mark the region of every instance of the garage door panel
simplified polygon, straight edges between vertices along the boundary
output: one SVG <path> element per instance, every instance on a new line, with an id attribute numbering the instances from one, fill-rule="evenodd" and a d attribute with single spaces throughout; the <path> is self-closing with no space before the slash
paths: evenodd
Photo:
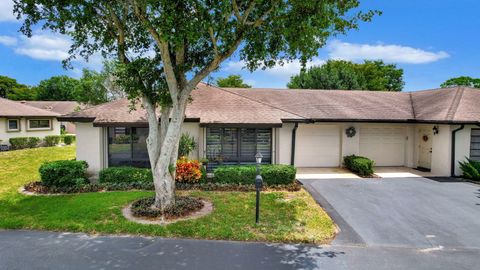
<path id="1" fill-rule="evenodd" d="M 296 166 L 303 167 L 334 167 L 339 166 L 340 154 L 340 134 L 338 126 L 329 126 L 325 127 L 319 126 L 300 126 L 297 131 L 296 150 Z"/>
<path id="2" fill-rule="evenodd" d="M 405 143 L 406 129 L 403 127 L 365 127 L 360 129 L 360 146 L 359 144 L 360 155 L 365 156 L 375 161 L 376 166 L 403 166 L 405 162 Z"/>

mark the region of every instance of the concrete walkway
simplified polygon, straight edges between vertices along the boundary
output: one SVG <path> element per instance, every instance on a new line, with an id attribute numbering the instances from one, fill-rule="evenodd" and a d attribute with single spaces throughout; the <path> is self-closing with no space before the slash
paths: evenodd
<path id="1" fill-rule="evenodd" d="M 0 231 L 0 269 L 152 269 L 309 269 L 335 269 L 339 270 L 362 269 L 376 270 L 381 269 L 477 269 L 480 262 L 480 250 L 476 249 L 417 249 L 394 247 L 374 247 L 335 245 L 331 246 L 320 246 L 276 244 L 197 240 L 110 236 L 90 236 L 83 234 L 75 234 L 29 231 Z"/>

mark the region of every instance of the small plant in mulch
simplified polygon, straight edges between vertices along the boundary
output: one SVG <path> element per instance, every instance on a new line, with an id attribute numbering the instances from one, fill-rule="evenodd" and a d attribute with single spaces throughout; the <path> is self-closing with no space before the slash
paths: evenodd
<path id="1" fill-rule="evenodd" d="M 193 197 L 181 196 L 177 196 L 175 199 L 175 204 L 163 212 L 159 209 L 151 207 L 154 203 L 155 199 L 154 197 L 149 197 L 140 199 L 132 203 L 131 207 L 131 211 L 133 216 L 146 218 L 156 218 L 163 217 L 168 220 L 169 219 L 174 219 L 184 217 L 203 208 L 204 204 L 201 199 Z"/>

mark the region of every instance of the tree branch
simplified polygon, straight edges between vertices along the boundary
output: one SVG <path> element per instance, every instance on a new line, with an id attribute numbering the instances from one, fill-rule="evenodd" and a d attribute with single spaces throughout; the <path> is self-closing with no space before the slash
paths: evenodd
<path id="1" fill-rule="evenodd" d="M 169 44 L 165 40 L 161 38 L 161 34 L 157 30 L 153 28 L 151 23 L 148 19 L 145 12 L 141 8 L 136 0 L 132 0 L 136 16 L 147 28 L 147 29 L 159 48 L 163 64 L 163 66 L 170 94 L 172 99 L 178 99 L 178 84 L 174 67 L 170 57 Z"/>

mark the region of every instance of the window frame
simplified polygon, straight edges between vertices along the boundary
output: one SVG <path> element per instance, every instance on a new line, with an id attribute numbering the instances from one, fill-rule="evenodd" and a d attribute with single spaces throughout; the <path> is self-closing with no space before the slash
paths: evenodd
<path id="1" fill-rule="evenodd" d="M 21 123 L 20 119 L 16 118 L 8 118 L 6 121 L 6 128 L 7 132 L 20 132 L 21 130 Z M 9 126 L 10 121 L 16 121 L 17 123 L 17 129 L 10 129 L 10 124 Z"/>
<path id="2" fill-rule="evenodd" d="M 475 131 L 480 132 L 480 129 L 478 128 L 472 128 L 470 132 L 470 137 L 469 154 L 469 158 L 473 159 L 474 160 L 480 161 L 480 155 L 478 155 L 472 156 L 472 151 L 479 151 L 480 149 L 472 148 L 472 138 L 475 137 L 480 137 L 480 135 L 474 135 L 473 132 Z"/>
<path id="3" fill-rule="evenodd" d="M 209 160 L 208 167 L 208 171 L 211 171 L 216 166 L 220 165 L 220 162 L 214 161 L 213 158 L 212 153 L 209 153 L 209 141 L 207 137 L 211 129 L 219 129 L 221 131 L 217 133 L 221 136 L 219 141 L 220 143 L 220 153 L 216 153 L 217 156 L 226 157 L 224 153 L 223 145 L 225 142 L 225 138 L 224 134 L 226 129 L 236 129 L 234 136 L 236 139 L 236 155 L 233 159 L 232 156 L 228 156 L 224 162 L 226 166 L 233 165 L 242 165 L 255 164 L 255 159 L 253 155 L 250 161 L 242 154 L 242 144 L 245 142 L 242 142 L 242 129 L 254 129 L 253 135 L 255 139 L 255 153 L 258 152 L 258 136 L 259 130 L 268 130 L 270 138 L 269 149 L 270 155 L 267 162 L 267 158 L 263 158 L 262 164 L 273 164 L 273 145 L 274 135 L 273 128 L 269 127 L 248 127 L 218 126 L 206 127 L 205 140 L 205 146 L 206 156 Z"/>
<path id="4" fill-rule="evenodd" d="M 37 131 L 52 130 L 52 119 L 44 118 L 34 118 L 32 119 L 27 119 L 27 131 Z M 31 125 L 31 121 L 48 121 L 49 125 L 48 127 L 44 127 L 32 128 Z"/>
<path id="5" fill-rule="evenodd" d="M 110 126 L 112 127 L 107 127 L 106 132 L 106 161 L 108 167 L 116 167 L 127 166 L 141 168 L 151 168 L 149 158 L 144 160 L 135 156 L 134 147 L 135 142 L 134 141 L 134 135 L 138 135 L 137 134 L 137 129 L 146 129 L 148 133 L 148 128 L 144 127 L 132 126 Z M 117 128 L 124 128 L 126 133 L 129 137 L 129 156 L 128 160 L 125 160 L 125 164 L 116 165 L 118 164 L 112 164 L 111 152 L 111 145 L 113 144 L 111 140 L 114 137 L 110 137 L 110 130 L 112 129 L 114 130 Z M 146 166 L 137 166 L 134 164 L 143 164 Z M 148 155 L 148 148 L 146 148 L 146 152 Z M 134 134 L 133 130 L 136 129 L 135 134 Z"/>

